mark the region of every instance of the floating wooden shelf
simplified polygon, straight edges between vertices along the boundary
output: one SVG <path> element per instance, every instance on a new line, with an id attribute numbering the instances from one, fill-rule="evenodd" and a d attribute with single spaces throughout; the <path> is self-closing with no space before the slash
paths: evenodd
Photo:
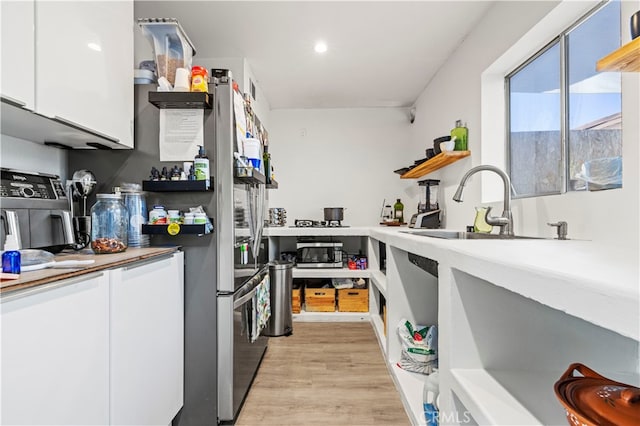
<path id="1" fill-rule="evenodd" d="M 447 151 L 441 153 L 417 166 L 405 173 L 401 175 L 401 179 L 412 179 L 419 178 L 427 174 L 435 171 L 443 167 L 453 163 L 461 159 L 470 155 L 470 151 Z"/>
<path id="2" fill-rule="evenodd" d="M 640 72 L 640 36 L 597 61 L 596 68 L 597 72 L 608 71 Z"/>

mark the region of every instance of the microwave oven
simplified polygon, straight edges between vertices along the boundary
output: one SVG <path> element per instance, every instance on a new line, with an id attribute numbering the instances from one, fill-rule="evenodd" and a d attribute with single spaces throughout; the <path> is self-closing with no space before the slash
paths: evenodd
<path id="1" fill-rule="evenodd" d="M 297 242 L 296 247 L 297 251 L 296 256 L 296 266 L 299 268 L 343 268 L 343 242 L 321 242 L 313 241 L 311 242 Z"/>

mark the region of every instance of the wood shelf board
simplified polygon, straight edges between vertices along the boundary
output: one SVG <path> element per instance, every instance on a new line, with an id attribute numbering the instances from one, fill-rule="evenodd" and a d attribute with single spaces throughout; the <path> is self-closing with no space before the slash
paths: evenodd
<path id="1" fill-rule="evenodd" d="M 640 36 L 597 61 L 596 68 L 597 72 L 608 71 L 640 72 Z"/>
<path id="2" fill-rule="evenodd" d="M 471 152 L 469 151 L 446 151 L 448 152 L 443 152 L 417 166 L 405 173 L 401 175 L 401 179 L 415 179 L 423 176 L 455 162 L 463 158 L 470 156 Z"/>

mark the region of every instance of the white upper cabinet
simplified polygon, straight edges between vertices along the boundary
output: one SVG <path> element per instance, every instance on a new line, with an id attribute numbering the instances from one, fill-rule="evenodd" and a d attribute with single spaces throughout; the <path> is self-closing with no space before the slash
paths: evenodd
<path id="1" fill-rule="evenodd" d="M 33 111 L 35 101 L 34 86 L 34 0 L 29 1 L 0 1 L 1 27 L 1 64 L 2 62 L 0 92 L 3 97 L 20 104 Z"/>
<path id="2" fill-rule="evenodd" d="M 35 6 L 35 89 L 36 111 L 48 117 L 55 118 L 79 128 L 103 135 L 110 139 L 117 139 L 119 144 L 133 148 L 133 67 L 133 38 L 134 22 L 133 1 L 51 1 L 37 0 Z"/>

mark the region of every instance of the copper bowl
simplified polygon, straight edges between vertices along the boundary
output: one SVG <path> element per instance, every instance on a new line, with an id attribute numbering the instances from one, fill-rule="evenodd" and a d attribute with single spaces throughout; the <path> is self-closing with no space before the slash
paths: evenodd
<path id="1" fill-rule="evenodd" d="M 570 365 L 568 369 L 553 386 L 557 398 L 565 408 L 568 424 L 573 425 L 600 426 L 616 425 L 621 426 L 635 426 L 640 425 L 640 388 L 611 380 L 600 375 L 582 364 L 576 363 Z M 575 371 L 579 372 L 583 376 L 574 376 Z"/>

